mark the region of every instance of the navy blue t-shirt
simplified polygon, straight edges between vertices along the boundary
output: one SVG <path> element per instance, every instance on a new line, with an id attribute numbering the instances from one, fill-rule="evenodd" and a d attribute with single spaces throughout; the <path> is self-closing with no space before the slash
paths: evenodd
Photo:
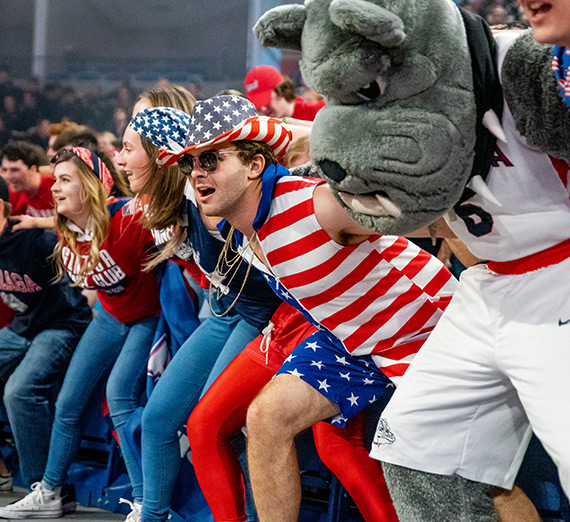
<path id="1" fill-rule="evenodd" d="M 186 189 L 182 210 L 186 229 L 186 238 L 179 246 L 174 259 L 185 261 L 193 260 L 212 283 L 213 291 L 212 299 L 216 301 L 216 307 L 220 313 L 230 309 L 228 315 L 240 315 L 245 321 L 261 330 L 268 324 L 273 314 L 282 302 L 273 292 L 260 271 L 253 266 L 249 267 L 247 260 L 237 259 L 234 265 L 230 267 L 218 262 L 224 246 L 224 240 L 213 236 L 204 224 L 189 184 Z M 156 247 L 161 250 L 170 237 L 170 230 L 153 232 Z"/>
<path id="2" fill-rule="evenodd" d="M 248 267 L 248 261 L 238 262 L 231 268 L 222 263 L 218 266 L 218 261 L 224 245 L 223 241 L 214 237 L 207 229 L 202 220 L 198 209 L 192 201 L 185 199 L 186 211 L 190 225 L 187 230 L 186 244 L 190 247 L 195 254 L 194 258 L 196 262 L 207 275 L 219 292 L 219 304 L 222 310 L 227 309 L 237 297 L 234 309 L 246 322 L 261 329 L 267 325 L 275 311 L 282 301 L 273 292 L 261 272 L 255 267 Z M 221 278 L 219 272 L 226 275 Z M 216 267 L 220 271 L 216 274 Z"/>
<path id="3" fill-rule="evenodd" d="M 8 328 L 18 335 L 31 339 L 43 330 L 50 329 L 63 329 L 81 333 L 87 326 L 92 316 L 91 310 L 79 287 L 70 287 L 67 275 L 60 282 L 54 282 L 56 275 L 55 263 L 51 257 L 57 241 L 57 236 L 53 231 L 42 229 L 25 229 L 16 231 L 12 231 L 12 223 L 8 222 L 6 229 L 0 236 L 0 297 L 6 305 L 15 311 L 15 316 Z"/>

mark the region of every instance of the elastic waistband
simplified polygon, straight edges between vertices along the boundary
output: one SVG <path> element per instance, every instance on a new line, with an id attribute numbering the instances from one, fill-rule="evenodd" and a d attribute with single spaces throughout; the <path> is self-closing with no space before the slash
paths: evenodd
<path id="1" fill-rule="evenodd" d="M 552 265 L 556 264 L 570 257 L 570 238 L 549 248 L 522 258 L 510 261 L 503 262 L 489 261 L 487 265 L 489 269 L 497 273 L 507 275 L 513 275 L 522 274 L 540 269 Z"/>

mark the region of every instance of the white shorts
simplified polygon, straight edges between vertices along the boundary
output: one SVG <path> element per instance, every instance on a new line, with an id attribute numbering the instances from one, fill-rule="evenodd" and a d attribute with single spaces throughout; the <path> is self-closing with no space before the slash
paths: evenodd
<path id="1" fill-rule="evenodd" d="M 570 259 L 561 263 L 520 275 L 498 275 L 483 265 L 474 266 L 462 274 L 459 287 L 444 315 L 416 357 L 382 415 L 371 452 L 373 458 L 410 468 L 445 475 L 457 474 L 465 478 L 511 489 L 531 434 L 529 423 L 559 468 L 563 486 L 568 496 L 570 488 Z"/>

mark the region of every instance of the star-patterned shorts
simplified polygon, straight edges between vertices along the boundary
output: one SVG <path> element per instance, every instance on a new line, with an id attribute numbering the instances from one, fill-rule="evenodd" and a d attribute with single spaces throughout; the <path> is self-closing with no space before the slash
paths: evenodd
<path id="1" fill-rule="evenodd" d="M 394 385 L 375 364 L 370 356 L 352 356 L 338 343 L 333 342 L 324 332 L 318 331 L 306 339 L 292 351 L 276 374 L 288 374 L 295 375 L 318 391 L 324 396 L 339 406 L 340 414 L 327 420 L 332 424 L 343 427 L 348 420 L 384 395 L 387 389 L 392 394 Z"/>

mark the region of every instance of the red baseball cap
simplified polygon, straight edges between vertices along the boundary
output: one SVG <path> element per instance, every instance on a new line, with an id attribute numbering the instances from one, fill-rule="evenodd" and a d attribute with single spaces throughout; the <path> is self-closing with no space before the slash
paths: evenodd
<path id="1" fill-rule="evenodd" d="M 255 106 L 258 109 L 265 106 L 270 102 L 271 96 L 271 92 L 275 86 L 283 81 L 283 77 L 279 70 L 274 67 L 267 65 L 262 65 L 252 68 L 247 74 L 244 81 L 246 96 Z"/>

